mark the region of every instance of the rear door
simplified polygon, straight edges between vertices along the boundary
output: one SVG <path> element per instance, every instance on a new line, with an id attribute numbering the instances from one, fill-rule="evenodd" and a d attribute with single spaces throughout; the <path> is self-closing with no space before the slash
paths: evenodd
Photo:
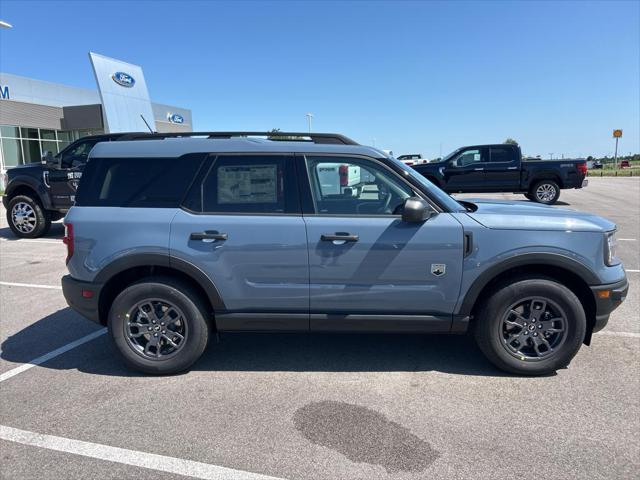
<path id="1" fill-rule="evenodd" d="M 499 192 L 514 192 L 520 190 L 520 156 L 517 148 L 507 145 L 502 146 L 493 146 L 489 148 L 489 157 L 484 169 L 485 179 L 485 183 L 487 190 Z"/>
<path id="2" fill-rule="evenodd" d="M 209 156 L 207 168 L 196 181 L 172 223 L 171 236 L 171 255 L 191 263 L 204 272 L 214 284 L 224 304 L 224 311 L 216 312 L 216 326 L 222 330 L 308 330 L 309 291 L 308 262 L 305 227 L 300 208 L 296 182 L 293 171 L 293 156 L 280 154 L 222 154 Z"/>
<path id="3" fill-rule="evenodd" d="M 480 192 L 486 190 L 484 171 L 488 161 L 488 149 L 485 147 L 470 147 L 458 153 L 455 157 L 448 161 L 441 172 L 445 179 L 446 183 L 445 190 L 449 192 Z"/>

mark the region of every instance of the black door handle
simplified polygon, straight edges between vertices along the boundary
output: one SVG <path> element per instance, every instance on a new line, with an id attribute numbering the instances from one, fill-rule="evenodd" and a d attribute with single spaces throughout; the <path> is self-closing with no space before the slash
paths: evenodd
<path id="1" fill-rule="evenodd" d="M 223 241 L 228 239 L 228 235 L 225 233 L 220 233 L 214 230 L 209 230 L 202 232 L 194 232 L 190 234 L 190 240 L 213 241 L 218 240 Z"/>
<path id="2" fill-rule="evenodd" d="M 342 232 L 338 232 L 335 234 L 321 234 L 321 241 L 338 241 L 353 242 L 357 242 L 360 236 Z"/>

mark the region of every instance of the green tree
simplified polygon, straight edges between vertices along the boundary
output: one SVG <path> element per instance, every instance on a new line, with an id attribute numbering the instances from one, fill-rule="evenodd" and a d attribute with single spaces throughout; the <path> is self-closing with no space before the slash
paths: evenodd
<path id="1" fill-rule="evenodd" d="M 514 145 L 518 145 L 518 142 L 512 138 L 509 137 L 502 143 L 507 144 Z"/>

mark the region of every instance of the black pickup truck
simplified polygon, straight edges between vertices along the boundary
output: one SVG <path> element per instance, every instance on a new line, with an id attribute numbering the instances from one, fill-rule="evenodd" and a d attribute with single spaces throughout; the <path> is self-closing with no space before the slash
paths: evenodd
<path id="1" fill-rule="evenodd" d="M 7 170 L 5 182 L 5 193 L 2 199 L 4 205 L 9 226 L 15 235 L 22 238 L 35 238 L 46 234 L 52 222 L 63 218 L 67 211 L 74 203 L 77 186 L 90 151 L 99 142 L 143 137 L 145 133 L 126 134 L 120 133 L 84 137 L 72 143 L 56 155 L 45 154 L 41 163 L 34 163 L 18 166 Z"/>
<path id="2" fill-rule="evenodd" d="M 523 159 L 519 146 L 508 144 L 465 146 L 456 150 L 438 162 L 416 165 L 413 168 L 442 189 L 449 193 L 511 192 L 524 194 L 529 200 L 550 205 L 557 201 L 560 195 L 560 189 L 577 189 L 586 186 L 587 165 L 585 160 L 558 160 L 552 161 Z"/>

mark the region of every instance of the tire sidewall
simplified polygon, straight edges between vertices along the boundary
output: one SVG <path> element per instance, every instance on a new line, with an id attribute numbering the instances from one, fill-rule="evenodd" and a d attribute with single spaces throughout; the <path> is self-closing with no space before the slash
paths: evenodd
<path id="1" fill-rule="evenodd" d="M 133 368 L 150 374 L 169 374 L 181 372 L 187 369 L 200 358 L 207 346 L 209 334 L 209 326 L 205 316 L 206 312 L 201 301 L 184 286 L 169 280 L 158 280 L 154 279 L 139 282 L 128 287 L 118 295 L 111 306 L 108 318 L 108 328 L 114 343 L 128 365 Z M 183 312 L 187 326 L 188 333 L 185 340 L 185 344 L 177 354 L 164 360 L 155 360 L 147 359 L 134 351 L 125 337 L 125 328 L 126 316 L 133 306 L 142 301 L 150 298 L 158 298 L 173 304 Z"/>
<path id="2" fill-rule="evenodd" d="M 567 366 L 580 348 L 586 333 L 586 317 L 582 306 L 579 300 L 571 290 L 552 280 L 530 279 L 518 281 L 510 285 L 505 285 L 494 293 L 483 307 L 477 333 L 480 337 L 478 343 L 488 357 L 500 368 L 515 373 L 529 375 L 547 374 Z M 508 308 L 519 300 L 528 297 L 541 297 L 552 301 L 562 308 L 566 315 L 567 331 L 565 340 L 558 351 L 549 358 L 540 360 L 520 360 L 508 352 L 504 346 L 501 333 L 502 325 L 502 319 Z"/>
<path id="3" fill-rule="evenodd" d="M 7 221 L 11 230 L 17 237 L 24 238 L 36 238 L 42 236 L 49 230 L 51 221 L 49 213 L 43 209 L 39 202 L 31 197 L 24 195 L 17 195 L 10 200 L 6 213 Z M 12 212 L 15 205 L 22 202 L 22 203 L 26 203 L 33 209 L 36 217 L 36 226 L 31 232 L 27 233 L 22 232 L 14 225 Z"/>
<path id="4" fill-rule="evenodd" d="M 535 202 L 547 205 L 551 205 L 557 202 L 559 198 L 560 194 L 560 190 L 559 186 L 555 181 L 549 180 L 543 180 L 536 183 L 532 189 L 530 194 Z M 537 193 L 538 188 L 543 185 L 550 185 L 555 189 L 555 193 L 554 197 L 550 200 L 542 200 L 538 198 Z"/>

